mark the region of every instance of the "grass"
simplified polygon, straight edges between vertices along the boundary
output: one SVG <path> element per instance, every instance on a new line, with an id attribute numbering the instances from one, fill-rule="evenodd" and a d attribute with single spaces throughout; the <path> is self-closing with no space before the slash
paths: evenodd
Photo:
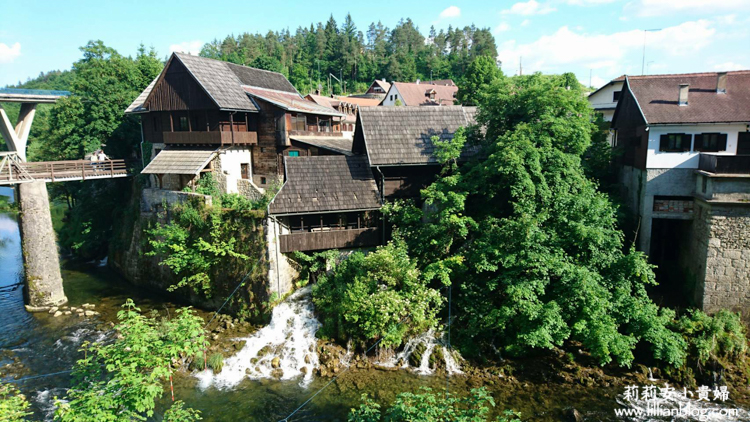
<path id="1" fill-rule="evenodd" d="M 214 373 L 217 374 L 221 372 L 223 368 L 224 364 L 224 358 L 222 354 L 217 352 L 209 356 L 208 361 L 208 367 L 211 368 Z"/>

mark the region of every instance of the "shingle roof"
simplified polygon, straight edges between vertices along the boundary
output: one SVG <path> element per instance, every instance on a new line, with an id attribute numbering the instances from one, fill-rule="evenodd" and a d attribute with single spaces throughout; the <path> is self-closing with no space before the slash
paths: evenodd
<path id="1" fill-rule="evenodd" d="M 137 98 L 131 104 L 125 111 L 126 114 L 147 112 L 148 111 L 143 105 L 151 92 L 159 77 L 158 75 Z"/>
<path id="2" fill-rule="evenodd" d="M 402 101 L 404 105 L 408 106 L 431 105 L 452 105 L 454 101 L 454 94 L 458 92 L 458 87 L 454 86 L 448 86 L 425 84 L 394 82 L 393 86 L 397 89 Z M 431 100 L 428 93 L 435 90 L 435 99 Z"/>
<path id="3" fill-rule="evenodd" d="M 420 82 L 420 84 L 430 84 L 434 85 L 451 86 L 456 86 L 455 82 L 451 79 L 444 79 L 440 80 L 425 80 Z"/>
<path id="4" fill-rule="evenodd" d="M 226 63 L 229 68 L 238 78 L 243 85 L 288 92 L 298 94 L 296 89 L 282 73 L 274 72 L 230 63 Z"/>
<path id="5" fill-rule="evenodd" d="M 390 82 L 389 84 L 386 80 L 376 80 L 378 79 L 374 80 L 370 87 L 374 86 L 372 85 L 376 85 L 380 86 L 386 93 L 390 88 L 391 86 Z"/>
<path id="6" fill-rule="evenodd" d="M 377 106 L 382 102 L 382 98 L 355 97 L 351 96 L 338 96 L 337 98 L 342 101 L 350 103 L 359 106 Z"/>
<path id="7" fill-rule="evenodd" d="M 627 82 L 649 124 L 710 123 L 733 122 L 750 122 L 750 71 L 739 71 L 727 72 L 727 94 L 717 94 L 716 89 L 718 74 L 713 72 L 707 73 L 666 75 L 629 76 Z M 688 106 L 678 106 L 679 84 L 689 84 Z"/>
<path id="8" fill-rule="evenodd" d="M 345 155 L 352 155 L 352 149 L 353 139 L 346 137 L 320 136 L 308 136 L 290 135 L 290 139 L 310 145 Z"/>
<path id="9" fill-rule="evenodd" d="M 176 52 L 174 54 L 185 66 L 188 70 L 203 87 L 208 94 L 221 109 L 238 110 L 257 111 L 257 107 L 248 97 L 245 93 L 242 88 L 243 83 L 231 68 L 227 62 Z"/>
<path id="10" fill-rule="evenodd" d="M 318 104 L 326 107 L 330 107 L 335 109 L 339 105 L 340 101 L 338 99 L 319 95 L 313 94 L 308 94 L 305 98 Z"/>
<path id="11" fill-rule="evenodd" d="M 286 182 L 269 205 L 269 212 L 275 215 L 373 209 L 380 209 L 379 193 L 370 168 L 365 157 L 359 156 L 308 156 L 304 157 L 285 157 Z"/>
<path id="12" fill-rule="evenodd" d="M 442 107 L 360 107 L 358 117 L 371 165 L 433 164 L 437 162 L 434 156 L 434 146 L 431 140 L 432 136 L 439 136 L 441 140 L 452 139 L 455 132 L 459 127 L 465 127 L 475 123 L 476 107 L 444 106 Z"/>
<path id="13" fill-rule="evenodd" d="M 167 150 L 160 151 L 153 159 L 141 172 L 143 174 L 172 174 L 197 175 L 214 157 L 216 153 L 216 149 L 206 150 Z"/>
<path id="14" fill-rule="evenodd" d="M 323 115 L 343 117 L 345 115 L 332 108 L 320 105 L 303 97 L 298 93 L 285 92 L 246 86 L 243 86 L 244 91 L 251 96 L 256 97 L 271 103 L 285 110 Z"/>

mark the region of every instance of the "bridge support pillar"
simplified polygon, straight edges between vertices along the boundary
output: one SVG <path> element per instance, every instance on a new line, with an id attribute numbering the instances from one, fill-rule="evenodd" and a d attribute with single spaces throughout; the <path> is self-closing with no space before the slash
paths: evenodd
<path id="1" fill-rule="evenodd" d="M 20 227 L 21 231 L 26 283 L 25 291 L 26 309 L 31 312 L 44 311 L 53 306 L 58 306 L 67 302 L 63 288 L 57 244 L 52 224 L 48 195 L 45 182 L 19 183 Z"/>

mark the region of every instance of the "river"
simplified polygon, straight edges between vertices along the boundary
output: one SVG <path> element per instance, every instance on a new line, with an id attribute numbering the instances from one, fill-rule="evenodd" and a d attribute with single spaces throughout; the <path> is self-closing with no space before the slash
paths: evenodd
<path id="1" fill-rule="evenodd" d="M 585 421 L 622 420 L 614 416 L 614 408 L 623 407 L 617 402 L 623 388 L 563 384 L 548 375 L 510 377 L 514 381 L 482 382 L 475 378 L 458 375 L 449 378 L 405 370 L 389 371 L 372 369 L 347 371 L 329 385 L 330 378 L 312 377 L 281 380 L 263 377 L 263 371 L 254 379 L 245 378 L 222 384 L 221 377 L 211 377 L 201 373 L 185 374 L 175 378 L 175 396 L 189 406 L 200 410 L 205 421 L 282 421 L 323 386 L 327 387 L 289 421 L 345 421 L 350 408 L 357 406 L 361 395 L 366 392 L 382 403 L 391 402 L 399 392 L 416 392 L 421 387 L 430 387 L 437 391 L 449 388 L 451 392 L 461 394 L 483 384 L 490 389 L 499 410 L 511 408 L 521 411 L 525 420 L 558 421 L 571 406 L 579 410 Z M 54 317 L 45 313 L 30 314 L 25 311 L 22 291 L 23 271 L 20 237 L 16 215 L 0 211 L 0 368 L 5 369 L 2 381 L 12 380 L 32 402 L 35 421 L 51 420 L 54 410 L 54 396 L 63 397 L 71 381 L 68 373 L 34 378 L 28 378 L 69 370 L 79 355 L 78 349 L 82 342 L 101 340 L 112 334 L 108 328 L 121 304 L 130 297 L 141 307 L 165 312 L 176 307 L 158 294 L 141 290 L 127 283 L 103 264 L 96 263 L 76 268 L 65 267 L 62 272 L 65 291 L 71 307 L 91 302 L 102 315 L 91 319 L 68 316 Z M 161 420 L 161 412 L 171 399 L 167 392 L 161 400 L 155 421 Z M 254 338 L 273 338 L 276 334 L 260 330 Z M 533 372 L 545 363 L 530 361 L 527 372 Z M 238 360 L 227 359 L 227 368 L 237 364 L 244 373 L 245 369 Z M 0 187 L 0 195 L 12 197 L 12 190 Z M 750 420 L 745 413 L 743 417 L 717 420 Z M 282 327 L 285 321 L 276 321 Z"/>

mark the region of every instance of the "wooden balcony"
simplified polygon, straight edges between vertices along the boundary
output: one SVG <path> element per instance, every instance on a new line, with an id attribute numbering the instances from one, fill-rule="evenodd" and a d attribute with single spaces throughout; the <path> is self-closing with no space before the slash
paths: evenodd
<path id="1" fill-rule="evenodd" d="M 219 145 L 223 146 L 240 145 L 257 145 L 257 132 L 250 132 L 206 131 L 195 131 L 193 132 L 164 132 L 163 137 L 165 144 L 203 145 Z"/>
<path id="2" fill-rule="evenodd" d="M 701 153 L 699 159 L 699 169 L 710 173 L 723 174 L 750 174 L 750 155 L 724 155 L 705 153 Z"/>
<path id="3" fill-rule="evenodd" d="M 348 229 L 324 231 L 309 231 L 286 234 L 280 236 L 280 249 L 282 253 L 286 253 L 294 251 L 308 251 L 376 246 L 380 244 L 381 237 L 379 228 L 363 228 L 361 229 Z"/>

